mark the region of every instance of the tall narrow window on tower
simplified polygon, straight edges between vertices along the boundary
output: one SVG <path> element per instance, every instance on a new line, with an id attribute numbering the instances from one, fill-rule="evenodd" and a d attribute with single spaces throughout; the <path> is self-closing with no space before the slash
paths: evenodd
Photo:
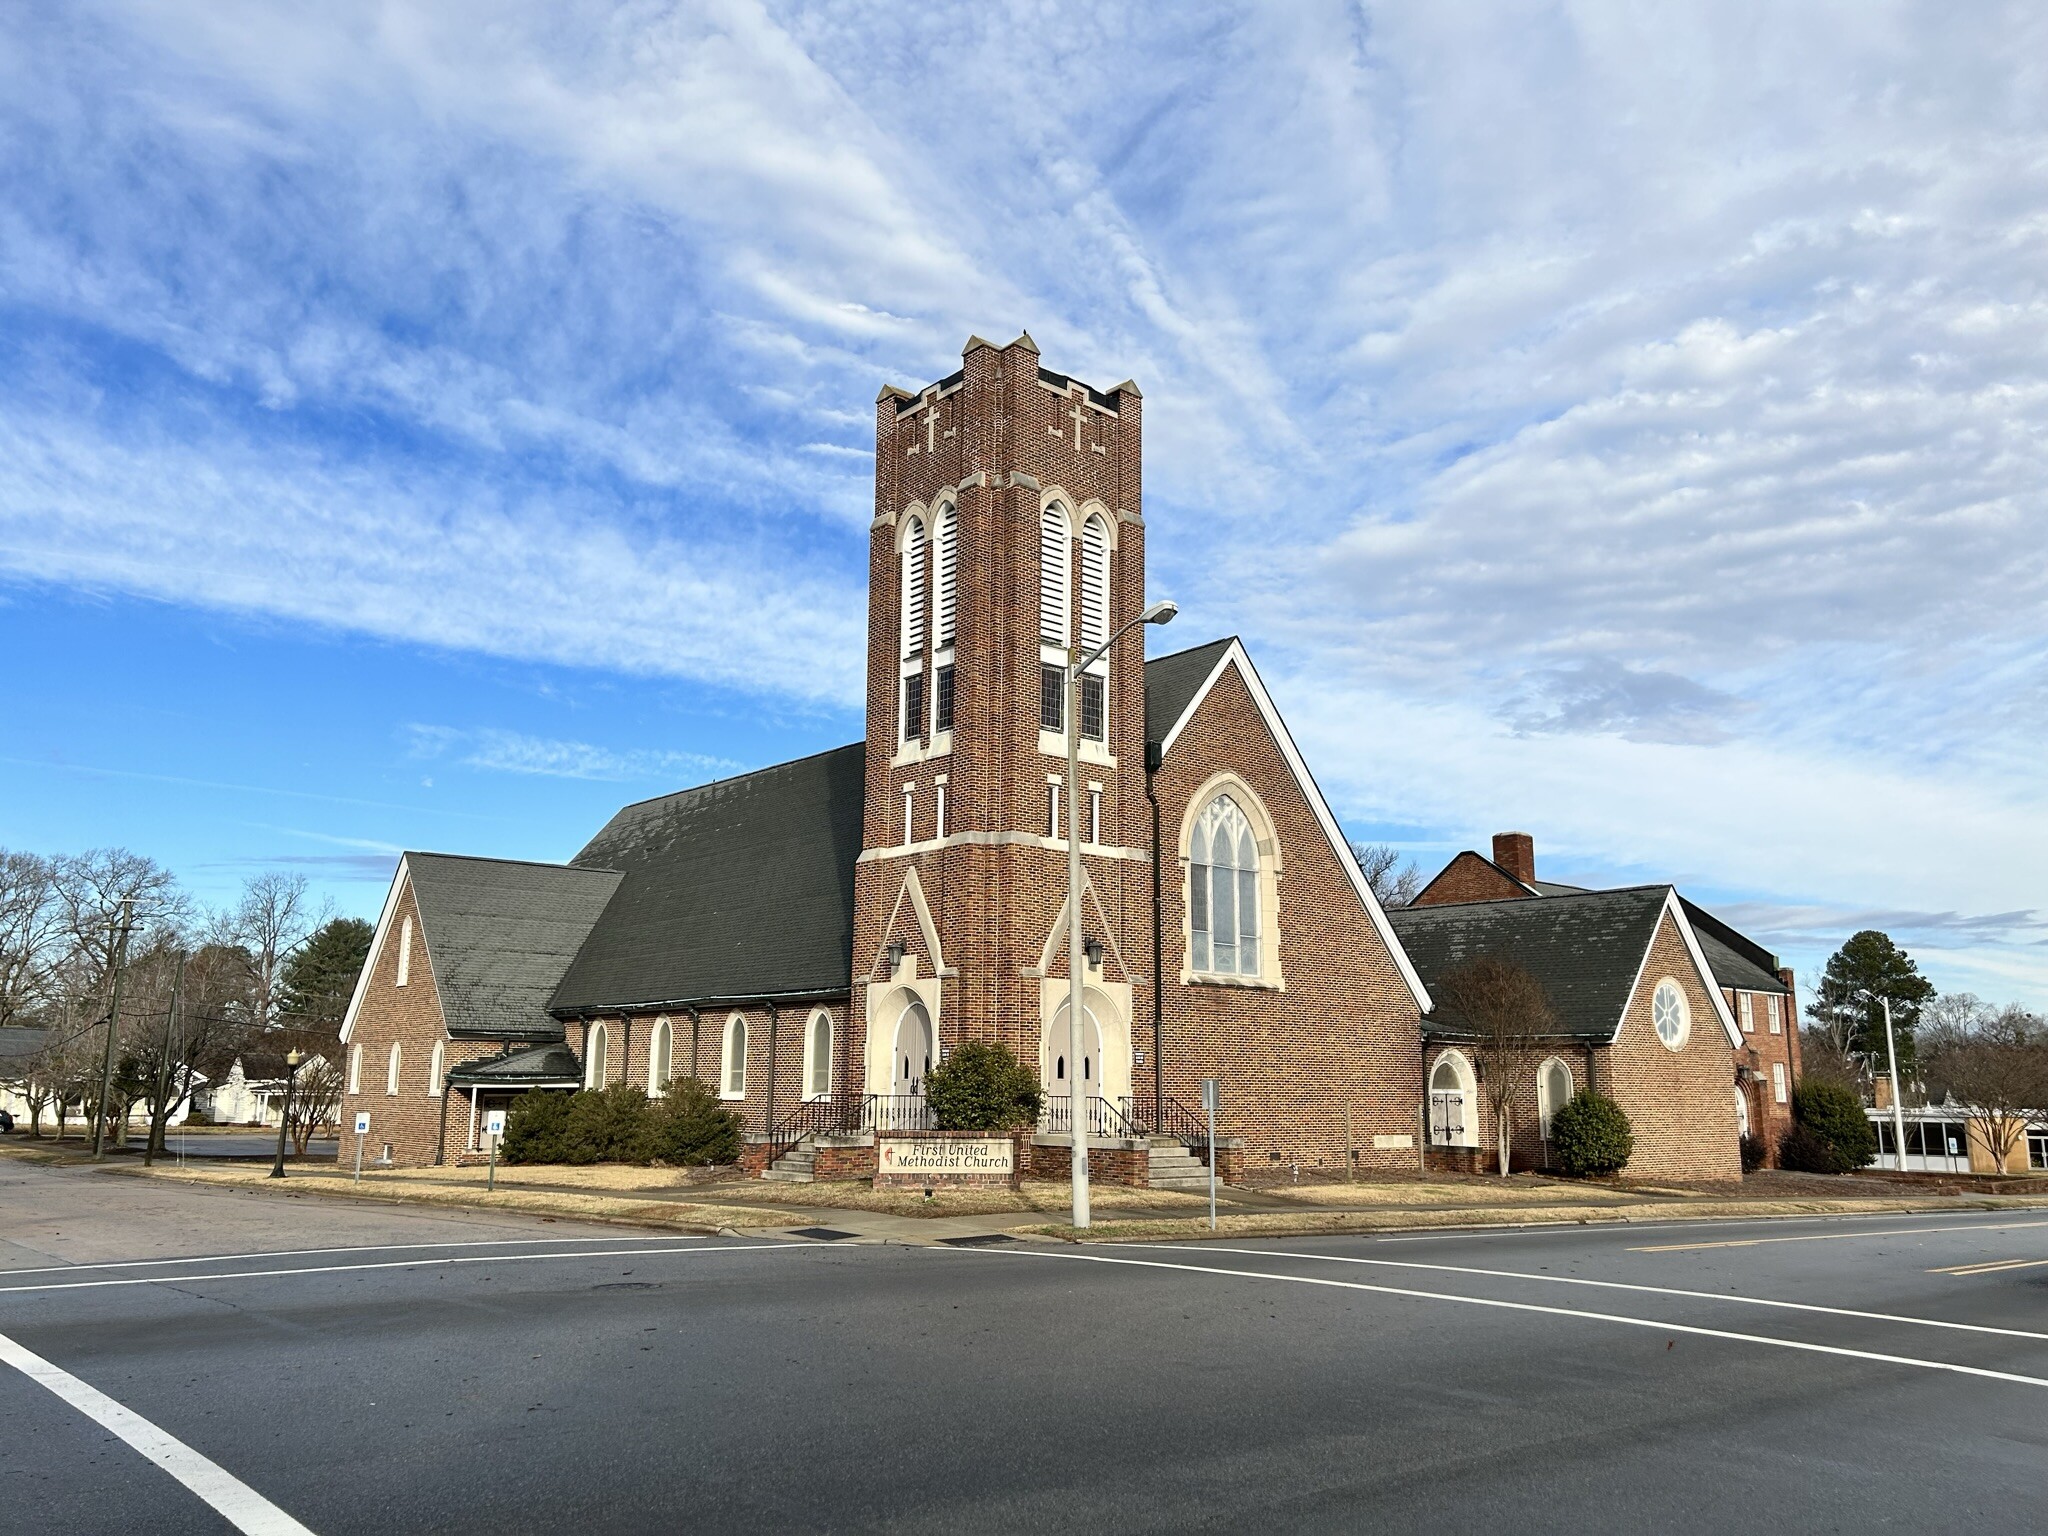
<path id="1" fill-rule="evenodd" d="M 1055 503 L 1044 508 L 1041 515 L 1040 634 L 1042 643 L 1064 647 L 1070 644 L 1071 579 L 1070 525 L 1064 509 Z"/>
<path id="2" fill-rule="evenodd" d="M 902 548 L 902 656 L 907 659 L 920 655 L 924 647 L 926 595 L 926 568 L 927 552 L 922 521 L 913 517 L 907 525 Z"/>
<path id="3" fill-rule="evenodd" d="M 901 708 L 902 740 L 909 742 L 921 739 L 923 732 L 924 698 L 924 675 L 921 670 L 907 671 L 902 680 L 902 699 Z"/>
<path id="4" fill-rule="evenodd" d="M 1064 730 L 1065 670 L 1062 666 L 1047 662 L 1041 662 L 1041 729 L 1048 732 L 1060 732 Z"/>
<path id="5" fill-rule="evenodd" d="M 936 524 L 936 603 L 935 646 L 942 651 L 955 643 L 957 615 L 958 516 L 956 508 L 949 503 L 942 508 Z"/>
<path id="6" fill-rule="evenodd" d="M 1109 538 L 1107 525 L 1099 514 L 1091 514 L 1083 525 L 1081 543 L 1081 631 L 1080 644 L 1085 652 L 1103 644 L 1109 633 L 1110 590 L 1109 579 Z"/>
<path id="7" fill-rule="evenodd" d="M 1081 734 L 1086 739 L 1101 741 L 1105 739 L 1105 678 L 1092 671 L 1081 677 Z"/>

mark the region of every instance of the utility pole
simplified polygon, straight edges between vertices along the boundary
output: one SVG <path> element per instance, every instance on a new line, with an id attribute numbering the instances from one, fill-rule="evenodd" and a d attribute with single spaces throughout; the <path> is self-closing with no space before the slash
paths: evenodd
<path id="1" fill-rule="evenodd" d="M 116 918 L 110 917 L 109 928 L 112 945 L 112 967 L 107 1039 L 95 1132 L 94 1161 L 104 1161 L 107 1133 L 107 1111 L 111 1093 L 127 945 L 132 927 L 133 898 L 123 898 L 120 903 L 118 936 L 114 935 Z"/>

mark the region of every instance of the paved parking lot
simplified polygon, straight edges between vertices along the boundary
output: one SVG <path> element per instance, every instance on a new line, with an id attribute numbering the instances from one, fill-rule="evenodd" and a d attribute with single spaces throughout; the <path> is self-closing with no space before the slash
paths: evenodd
<path id="1" fill-rule="evenodd" d="M 0 1164 L 10 1221 L 0 1251 L 0 1494 L 8 1510 L 83 1510 L 106 1529 L 379 1531 L 679 1528 L 1148 1530 L 1264 1528 L 1790 1529 L 2037 1525 L 2048 1446 L 2048 1213 L 2019 1212 L 1085 1248 L 1020 1243 L 964 1248 L 663 1237 L 620 1229 L 189 1189 Z"/>

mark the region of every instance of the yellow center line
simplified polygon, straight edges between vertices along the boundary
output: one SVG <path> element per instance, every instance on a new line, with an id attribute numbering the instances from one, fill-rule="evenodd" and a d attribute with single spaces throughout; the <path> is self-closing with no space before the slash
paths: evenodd
<path id="1" fill-rule="evenodd" d="M 1938 1234 L 1969 1231 L 1995 1231 L 2048 1226 L 2048 1220 L 1993 1224 L 1955 1225 L 1915 1229 L 1885 1229 L 1848 1232 L 1765 1237 L 1718 1241 L 1633 1247 L 1627 1251 L 1647 1253 L 1660 1253 L 1757 1246 L 1766 1244 L 1834 1240 L 1884 1238 L 1908 1235 Z"/>
<path id="2" fill-rule="evenodd" d="M 2036 1267 L 2048 1266 L 2048 1259 L 2010 1259 L 1927 1270 L 1928 1273 L 1945 1274 L 1962 1277 Z"/>

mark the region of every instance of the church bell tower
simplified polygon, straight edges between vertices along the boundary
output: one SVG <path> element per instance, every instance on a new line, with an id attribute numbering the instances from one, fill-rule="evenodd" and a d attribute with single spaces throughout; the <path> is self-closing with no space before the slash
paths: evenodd
<path id="1" fill-rule="evenodd" d="M 1065 697 L 1058 669 L 1072 644 L 1091 649 L 1144 609 L 1141 394 L 1130 381 L 1105 391 L 1045 368 L 1028 333 L 1004 347 L 970 337 L 958 370 L 913 393 L 887 386 L 876 403 L 875 516 L 871 526 L 865 820 L 856 884 L 849 1086 L 914 1106 L 928 1068 L 965 1039 L 999 1040 L 1036 1068 L 1047 1090 L 1064 1092 L 1065 1040 Z M 1080 804 L 1088 889 L 1082 905 L 1090 1047 L 1077 1069 L 1111 1099 L 1131 1091 L 1133 994 L 1149 988 L 1151 932 L 1150 810 L 1146 798 L 1143 627 L 1126 634 L 1083 681 Z"/>

